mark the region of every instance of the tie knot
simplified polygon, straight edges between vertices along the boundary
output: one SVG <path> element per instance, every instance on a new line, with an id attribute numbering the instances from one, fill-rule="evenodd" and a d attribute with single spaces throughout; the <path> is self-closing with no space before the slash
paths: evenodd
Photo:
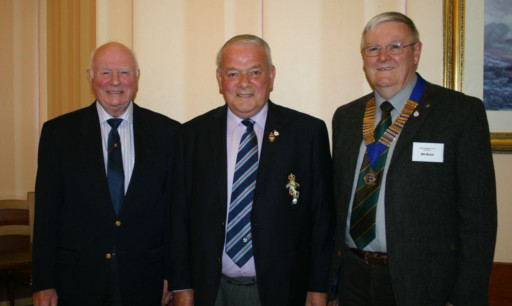
<path id="1" fill-rule="evenodd" d="M 248 131 L 253 130 L 254 121 L 251 119 L 245 119 L 242 121 L 242 125 L 243 123 L 247 128 Z"/>
<path id="2" fill-rule="evenodd" d="M 111 129 L 117 129 L 118 127 L 121 123 L 123 119 L 117 118 L 107 119 L 108 124 L 113 128 Z"/>
<path id="3" fill-rule="evenodd" d="M 384 114 L 388 114 L 388 116 L 393 108 L 392 104 L 390 102 L 386 101 L 384 101 L 381 105 L 380 107 L 383 113 Z"/>

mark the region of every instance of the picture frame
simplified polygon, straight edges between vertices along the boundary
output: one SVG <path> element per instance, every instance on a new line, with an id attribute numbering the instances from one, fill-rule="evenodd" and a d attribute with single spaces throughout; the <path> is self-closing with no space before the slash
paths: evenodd
<path id="1" fill-rule="evenodd" d="M 444 87 L 459 91 L 464 91 L 464 67 L 465 35 L 465 24 L 466 0 L 444 0 L 443 7 L 443 18 L 444 22 L 443 27 L 443 85 Z M 491 146 L 494 153 L 501 153 L 512 154 L 512 131 L 510 132 L 491 132 Z"/>

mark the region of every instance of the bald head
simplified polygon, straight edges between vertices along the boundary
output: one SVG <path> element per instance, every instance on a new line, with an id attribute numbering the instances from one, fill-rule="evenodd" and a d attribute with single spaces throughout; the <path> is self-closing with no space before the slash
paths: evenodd
<path id="1" fill-rule="evenodd" d="M 97 53 L 101 53 L 102 51 L 103 50 L 112 48 L 116 48 L 123 49 L 130 53 L 132 57 L 135 64 L 137 76 L 140 74 L 138 62 L 135 53 L 131 49 L 127 47 L 123 44 L 118 42 L 108 42 L 95 49 L 92 53 L 91 51 L 89 67 L 88 71 L 92 71 L 93 69 L 93 63 Z"/>

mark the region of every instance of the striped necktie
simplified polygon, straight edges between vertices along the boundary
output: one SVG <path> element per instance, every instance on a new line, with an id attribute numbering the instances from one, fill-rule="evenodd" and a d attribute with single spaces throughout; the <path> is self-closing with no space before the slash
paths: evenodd
<path id="1" fill-rule="evenodd" d="M 357 187 L 354 198 L 351 215 L 350 228 L 350 234 L 359 249 L 364 249 L 376 236 L 375 226 L 376 218 L 376 205 L 378 200 L 383 172 L 387 157 L 388 149 L 386 149 L 378 158 L 373 167 L 369 161 L 368 154 L 366 150 L 358 179 Z M 390 125 L 392 120 L 390 114 L 393 107 L 388 101 L 384 101 L 381 106 L 382 114 L 381 119 L 375 130 L 374 138 L 376 142 L 380 139 Z"/>
<path id="2" fill-rule="evenodd" d="M 231 259 L 241 268 L 253 255 L 252 250 L 251 217 L 251 213 L 255 189 L 258 166 L 258 145 L 256 135 L 253 129 L 254 121 L 245 118 L 242 122 L 247 128 L 241 139 L 238 151 L 233 181 L 231 199 L 228 214 L 228 221 L 226 239 L 226 252 Z"/>
<path id="3" fill-rule="evenodd" d="M 107 177 L 108 185 L 113 207 L 117 216 L 119 213 L 124 197 L 124 174 L 121 148 L 120 137 L 117 129 L 123 119 L 116 118 L 106 120 L 111 127 L 111 130 L 108 136 L 108 144 Z"/>

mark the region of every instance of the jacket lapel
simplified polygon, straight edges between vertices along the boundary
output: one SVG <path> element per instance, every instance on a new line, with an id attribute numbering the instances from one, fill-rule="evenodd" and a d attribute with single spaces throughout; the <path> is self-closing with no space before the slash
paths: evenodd
<path id="1" fill-rule="evenodd" d="M 103 153 L 101 133 L 99 119 L 95 103 L 87 108 L 79 127 L 79 132 L 81 136 L 80 145 L 81 158 L 90 179 L 87 180 L 88 184 L 92 184 L 91 187 L 96 186 L 98 195 L 107 201 L 110 202 L 107 183 L 105 165 Z"/>
<path id="2" fill-rule="evenodd" d="M 226 145 L 227 107 L 225 104 L 223 107 L 219 107 L 214 113 L 212 118 L 213 122 L 210 126 L 212 127 L 211 136 L 209 139 L 209 149 L 212 153 L 211 155 L 213 167 L 215 168 L 217 189 L 220 199 L 220 203 L 225 211 L 226 210 L 227 204 L 227 152 Z"/>
<path id="3" fill-rule="evenodd" d="M 142 112 L 139 106 L 134 103 L 133 106 L 133 133 L 134 141 L 135 159 L 133 171 L 130 180 L 123 205 L 123 207 L 128 203 L 139 185 L 142 179 L 143 182 L 146 178 L 148 169 L 153 169 L 148 165 L 153 160 L 152 158 L 155 148 L 154 149 L 155 140 L 152 131 L 148 128 L 150 124 Z"/>
<path id="4" fill-rule="evenodd" d="M 268 103 L 268 111 L 264 130 L 258 170 L 257 182 L 266 182 L 271 174 L 277 159 L 278 154 L 287 143 L 283 141 L 284 135 L 290 135 L 287 122 L 285 115 L 277 105 L 270 101 Z M 273 142 L 270 139 L 270 133 L 274 133 L 276 130 L 280 136 L 275 137 Z M 258 198 L 258 194 L 261 189 L 257 187 L 262 185 L 257 183 L 255 194 L 255 198 Z"/>
<path id="5" fill-rule="evenodd" d="M 337 131 L 347 135 L 346 140 L 347 144 L 346 145 L 348 152 L 347 156 L 353 157 L 349 159 L 350 165 L 349 169 L 355 169 L 362 141 L 363 141 L 363 135 L 362 131 L 364 114 L 369 98 L 360 103 L 357 107 L 355 115 L 353 117 L 356 123 L 349 126 L 356 128 L 351 131 Z"/>
<path id="6" fill-rule="evenodd" d="M 433 86 L 427 82 L 425 90 L 415 111 L 419 115 L 415 116 L 414 113 L 410 116 L 399 136 L 398 141 L 394 150 L 392 159 L 390 163 L 390 167 L 392 166 L 393 162 L 402 151 L 408 146 L 412 143 L 415 136 L 418 132 L 428 117 L 434 105 L 432 98 L 433 92 Z"/>
<path id="7" fill-rule="evenodd" d="M 338 120 L 343 120 L 348 122 L 340 122 L 335 133 L 341 134 L 336 137 L 338 143 L 332 143 L 337 147 L 333 149 L 335 155 L 332 157 L 342 161 L 334 164 L 337 168 L 335 170 L 335 174 L 342 174 L 335 179 L 339 185 L 340 190 L 338 191 L 336 196 L 341 196 L 344 198 L 339 202 L 346 204 L 341 211 L 343 212 L 342 216 L 346 216 L 350 202 L 350 198 L 353 186 L 354 176 L 355 171 L 359 171 L 359 169 L 356 170 L 361 144 L 363 140 L 362 127 L 365 109 L 368 102 L 372 97 L 370 94 L 362 99 L 356 104 L 351 116 L 348 118 L 341 118 Z"/>

